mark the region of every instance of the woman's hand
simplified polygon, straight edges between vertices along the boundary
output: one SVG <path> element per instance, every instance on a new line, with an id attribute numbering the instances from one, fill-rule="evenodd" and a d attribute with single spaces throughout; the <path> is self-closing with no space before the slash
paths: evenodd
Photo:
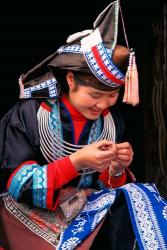
<path id="1" fill-rule="evenodd" d="M 106 168 L 107 169 L 110 164 L 112 160 L 116 158 L 117 150 L 117 145 L 111 142 L 106 140 L 104 140 L 91 144 L 88 145 L 74 153 L 69 156 L 71 161 L 77 170 L 78 172 L 81 168 L 86 167 L 90 167 L 95 170 L 99 172 L 103 172 Z"/>
<path id="2" fill-rule="evenodd" d="M 122 171 L 130 165 L 133 159 L 133 155 L 134 155 L 132 147 L 129 142 L 123 142 L 125 143 L 116 144 L 117 148 L 116 158 L 111 161 L 110 168 L 110 172 L 114 175 Z"/>

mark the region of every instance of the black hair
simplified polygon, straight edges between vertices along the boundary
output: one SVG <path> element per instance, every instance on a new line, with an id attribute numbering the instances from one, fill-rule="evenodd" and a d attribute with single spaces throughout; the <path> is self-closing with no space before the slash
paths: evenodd
<path id="1" fill-rule="evenodd" d="M 77 72 L 73 72 L 74 76 L 75 83 L 78 85 L 86 86 L 90 86 L 96 89 L 98 89 L 104 91 L 114 91 L 118 89 L 119 90 L 121 86 L 119 84 L 118 87 L 112 87 L 104 84 L 99 80 L 92 74 L 88 74 Z"/>

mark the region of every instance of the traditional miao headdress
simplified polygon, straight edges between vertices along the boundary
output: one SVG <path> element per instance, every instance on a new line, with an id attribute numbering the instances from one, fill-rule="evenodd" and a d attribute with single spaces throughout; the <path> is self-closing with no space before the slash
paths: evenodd
<path id="1" fill-rule="evenodd" d="M 68 37 L 66 45 L 62 46 L 53 54 L 20 78 L 20 85 L 21 91 L 20 98 L 47 97 L 54 98 L 59 96 L 60 86 L 56 78 L 60 71 L 61 70 L 70 70 L 76 72 L 92 74 L 103 84 L 109 86 L 113 89 L 115 89 L 125 84 L 125 88 L 123 102 L 134 105 L 139 104 L 138 83 L 138 75 L 137 71 L 134 51 L 129 49 L 128 43 L 126 35 L 119 1 L 117 0 L 108 5 L 100 14 L 94 22 L 92 30 L 85 30 L 81 32 L 78 32 Z M 121 16 L 125 38 L 129 54 L 129 63 L 125 76 L 120 69 L 119 61 L 127 57 L 127 53 L 124 53 L 124 47 L 117 44 L 118 30 L 118 22 L 120 13 Z M 115 53 L 118 56 L 114 57 Z"/>

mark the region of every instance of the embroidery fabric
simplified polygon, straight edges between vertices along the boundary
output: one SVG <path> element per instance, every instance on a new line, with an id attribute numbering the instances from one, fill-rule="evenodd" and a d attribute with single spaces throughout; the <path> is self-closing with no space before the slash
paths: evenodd
<path id="1" fill-rule="evenodd" d="M 16 202 L 10 195 L 6 194 L 3 198 L 4 204 L 7 210 L 22 223 L 30 230 L 34 233 L 42 238 L 50 244 L 55 247 L 58 245 L 60 233 L 67 227 L 67 223 L 65 221 L 63 216 L 60 211 L 52 212 L 51 211 L 38 208 L 35 208 L 25 204 L 19 203 Z"/>
<path id="2" fill-rule="evenodd" d="M 141 250 L 146 250 L 159 249 L 163 250 L 167 249 L 167 201 L 160 197 L 160 196 L 154 185 L 150 184 L 135 184 L 130 183 L 123 186 L 114 190 L 108 189 L 91 194 L 88 198 L 88 202 L 81 213 L 72 222 L 65 230 L 61 235 L 60 242 L 58 246 L 58 250 L 62 250 L 67 249 L 72 250 L 77 246 L 92 232 L 95 227 L 106 215 L 110 207 L 114 202 L 116 196 L 119 192 L 123 192 L 125 195 L 135 235 Z"/>

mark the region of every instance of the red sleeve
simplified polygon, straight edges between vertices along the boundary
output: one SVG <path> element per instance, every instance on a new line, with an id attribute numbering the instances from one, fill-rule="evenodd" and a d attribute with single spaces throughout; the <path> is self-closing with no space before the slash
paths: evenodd
<path id="1" fill-rule="evenodd" d="M 54 190 L 61 188 L 62 186 L 66 184 L 73 179 L 78 176 L 78 173 L 71 162 L 68 156 L 58 160 L 54 161 L 53 163 L 49 163 L 48 166 L 48 181 L 53 183 L 53 186 Z"/>
<path id="2" fill-rule="evenodd" d="M 99 180 L 101 180 L 104 184 L 106 187 L 110 187 L 114 188 L 119 187 L 125 184 L 126 182 L 126 172 L 124 172 L 122 176 L 118 177 L 115 177 L 109 176 L 108 170 L 105 171 L 99 175 Z"/>
<path id="3" fill-rule="evenodd" d="M 66 157 L 48 164 L 48 182 L 47 199 L 46 204 L 47 202 L 47 207 L 51 210 L 55 210 L 56 207 L 59 201 L 59 196 L 58 194 L 57 198 L 55 202 L 53 198 L 54 192 L 55 190 L 59 190 L 62 186 L 66 184 L 73 179 L 78 176 L 78 173 L 72 164 L 68 156 Z"/>
<path id="4" fill-rule="evenodd" d="M 109 176 L 108 170 L 105 171 L 99 175 L 99 180 L 101 180 L 104 184 L 106 187 L 110 187 L 114 188 L 119 187 L 129 182 L 135 182 L 136 179 L 135 178 L 133 174 L 129 169 L 128 167 L 123 174 L 123 175 L 119 177 L 115 177 Z"/>
<path id="5" fill-rule="evenodd" d="M 70 157 L 64 157 L 64 158 L 42 166 L 37 163 L 38 162 L 32 161 L 27 161 L 23 163 L 19 166 L 15 170 L 10 176 L 7 187 L 9 192 L 14 199 L 24 202 L 25 192 L 32 193 L 29 196 L 29 203 L 31 202 L 34 206 L 39 207 L 47 208 L 51 210 L 54 210 L 58 203 L 59 199 L 59 190 L 62 186 L 66 184 L 74 178 L 78 176 L 78 172 L 76 171 L 69 158 Z"/>

